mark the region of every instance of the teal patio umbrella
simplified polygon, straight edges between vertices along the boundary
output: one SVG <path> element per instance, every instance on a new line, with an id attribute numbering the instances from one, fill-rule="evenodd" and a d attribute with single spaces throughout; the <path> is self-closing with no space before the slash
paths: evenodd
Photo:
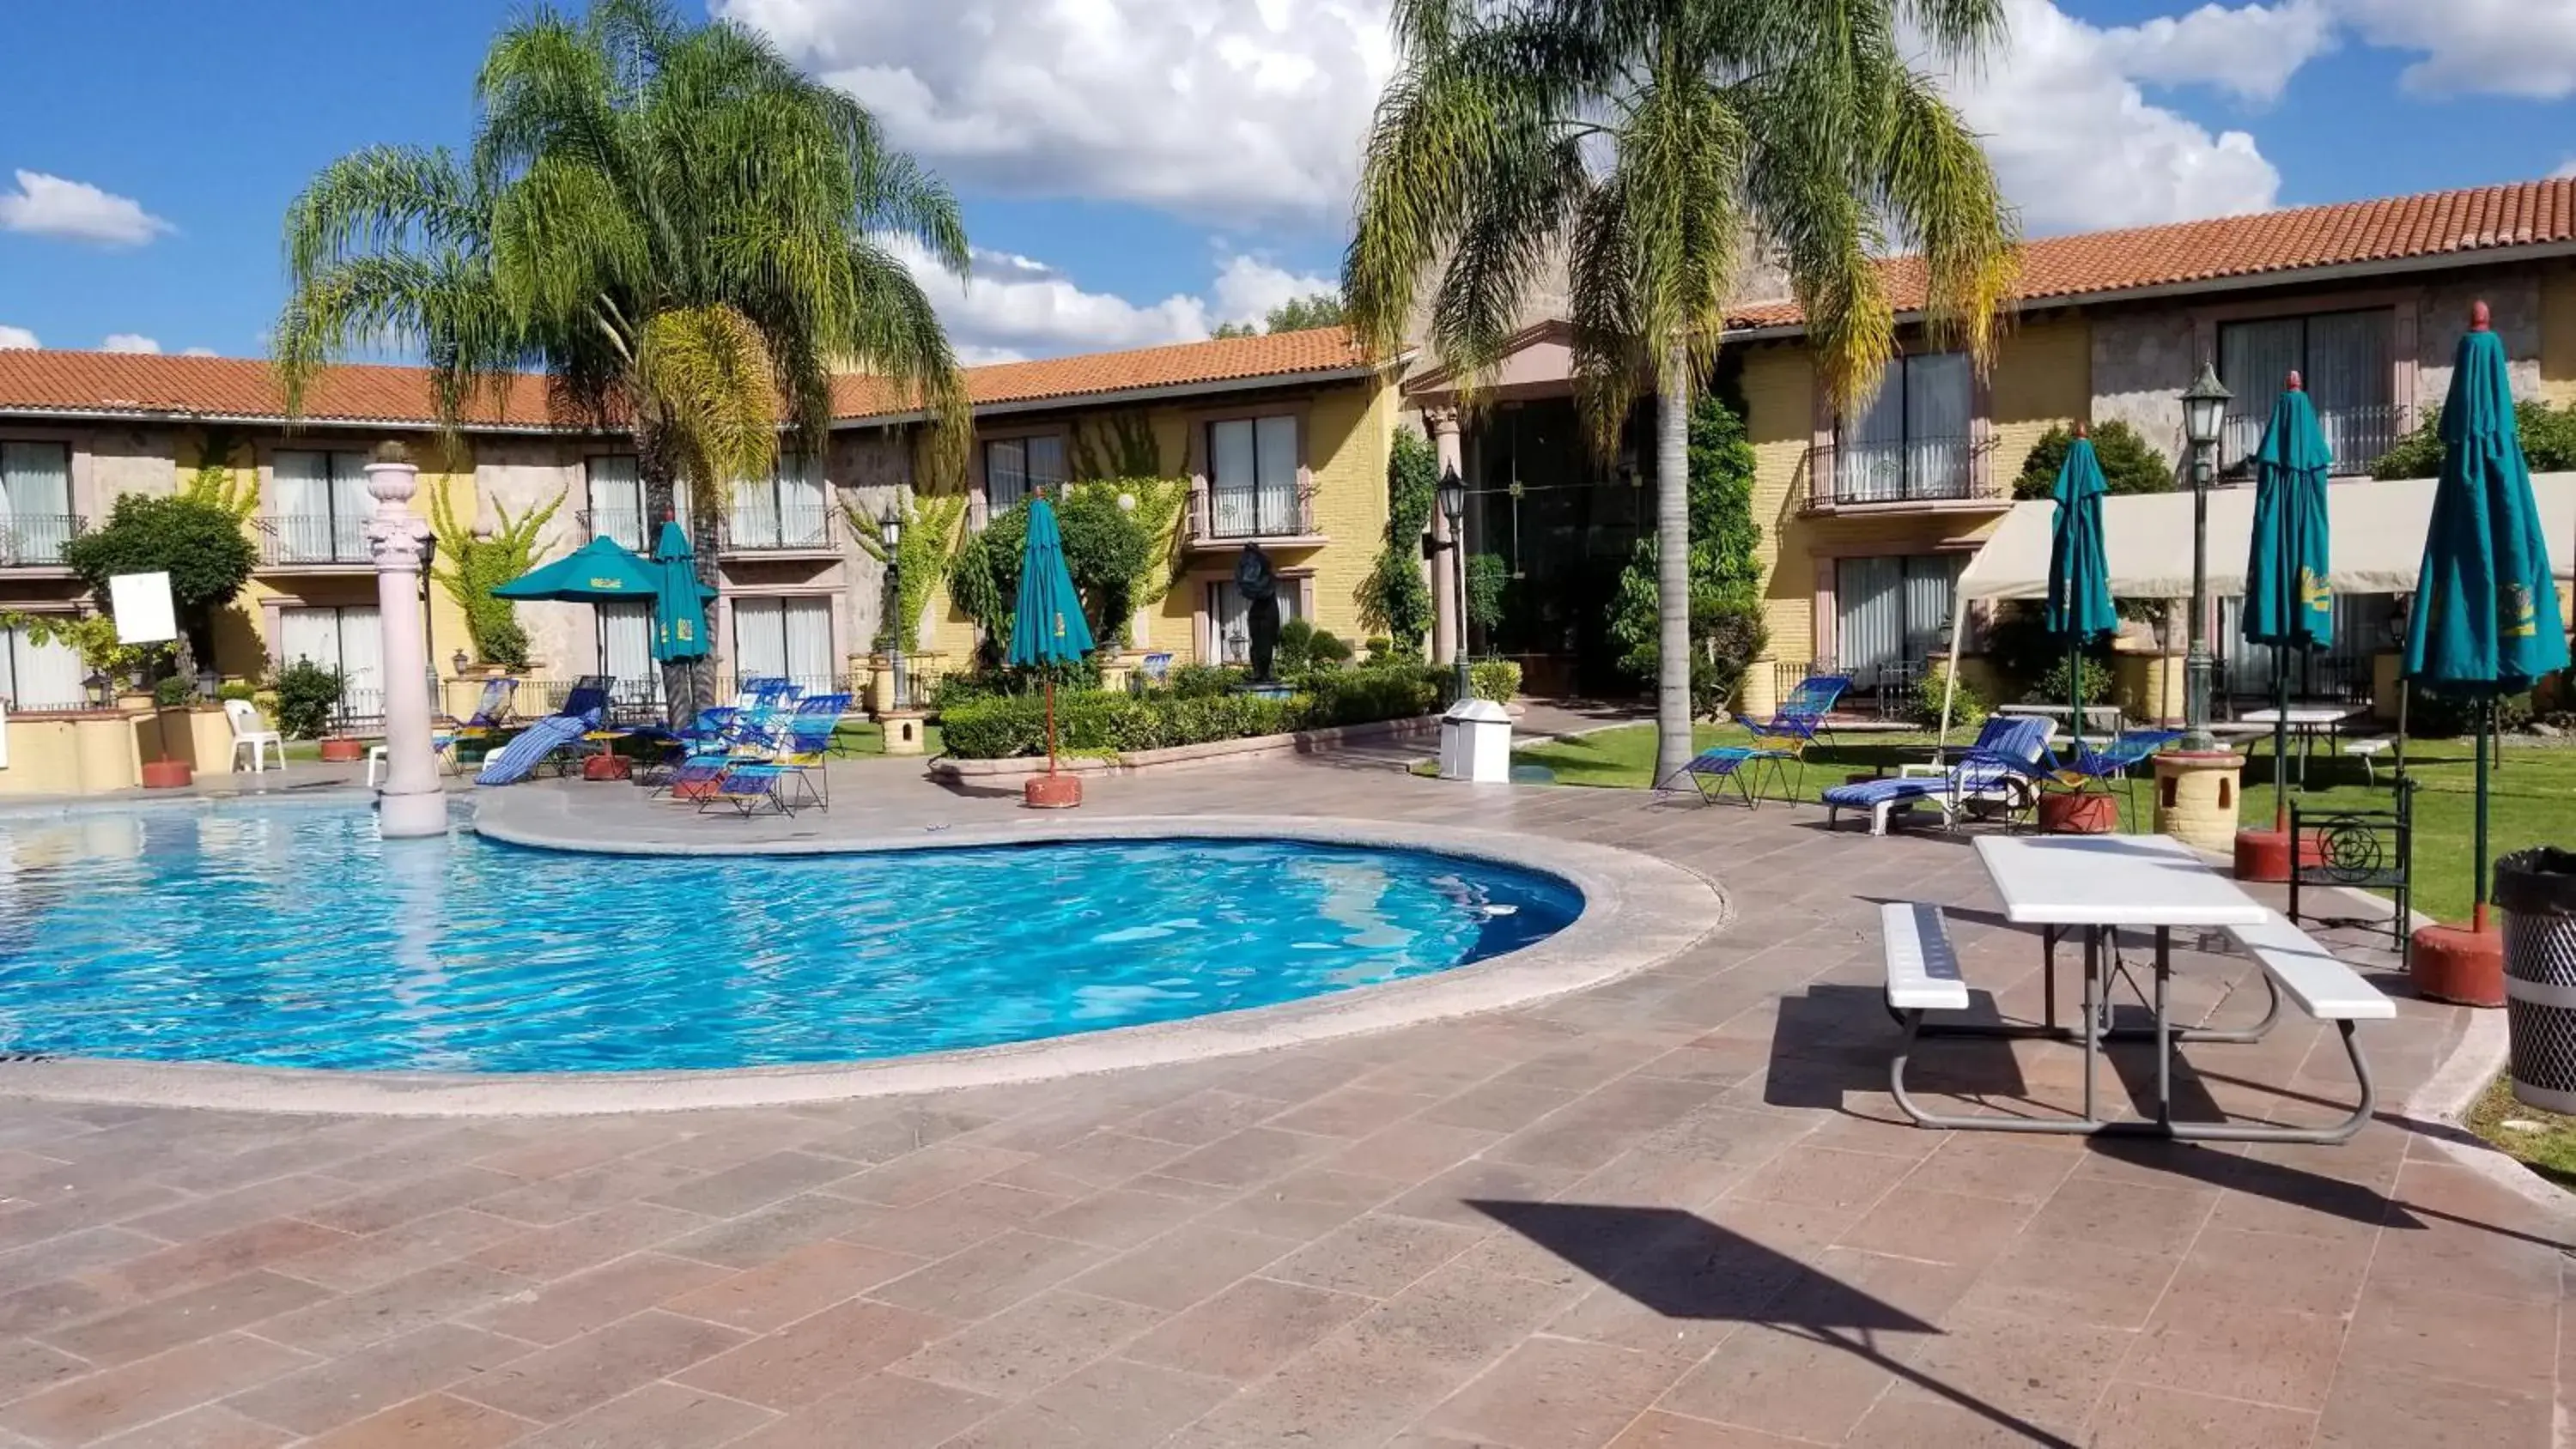
<path id="1" fill-rule="evenodd" d="M 2243 638 L 2273 648 L 2276 704 L 2274 780 L 2277 832 L 2288 831 L 2286 779 L 2290 674 L 2284 663 L 2288 649 L 2310 651 L 2330 645 L 2332 634 L 2328 502 L 2328 478 L 2333 458 L 2298 373 L 2293 371 L 2277 401 L 2254 459 L 2257 486 L 2242 624 Z"/>
<path id="2" fill-rule="evenodd" d="M 653 658 L 667 665 L 702 658 L 710 652 L 705 605 L 717 592 L 700 581 L 686 531 L 675 521 L 665 520 L 657 534 L 650 564 L 656 583 L 652 641 Z M 689 726 L 705 703 L 697 698 L 695 669 L 665 670 L 665 694 L 672 725 L 680 729 Z"/>
<path id="3" fill-rule="evenodd" d="M 2082 649 L 2117 631 L 2118 620 L 2111 592 L 2102 531 L 2101 501 L 2108 487 L 2086 430 L 2080 426 L 2051 493 L 2055 501 L 2046 619 L 2050 632 L 2065 641 L 2068 652 L 2073 738 L 2081 749 L 2084 710 Z"/>
<path id="4" fill-rule="evenodd" d="M 1047 669 L 1045 686 L 1049 776 L 1057 773 L 1052 666 L 1080 660 L 1095 644 L 1065 563 L 1055 514 L 1044 497 L 1030 498 L 1013 627 L 1005 662 L 1010 666 Z"/>
<path id="5" fill-rule="evenodd" d="M 565 557 L 540 566 L 518 578 L 494 587 L 493 596 L 518 601 L 561 601 L 584 602 L 655 598 L 660 585 L 657 575 L 646 560 L 607 537 L 598 537 Z"/>
<path id="6" fill-rule="evenodd" d="M 2490 327 L 2487 305 L 2480 301 L 2456 352 L 2449 392 L 2440 417 L 2443 456 L 2406 644 L 2403 669 L 2408 679 L 2437 692 L 2481 701 L 2475 748 L 2473 930 L 2485 931 L 2488 904 L 2489 746 L 2495 697 L 2528 691 L 2541 677 L 2568 666 L 2569 654 L 2546 545 L 2518 433 L 2505 349 Z"/>

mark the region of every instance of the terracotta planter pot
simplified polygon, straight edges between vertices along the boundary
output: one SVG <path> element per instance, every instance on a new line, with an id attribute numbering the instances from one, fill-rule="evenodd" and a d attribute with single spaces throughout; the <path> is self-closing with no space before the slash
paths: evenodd
<path id="1" fill-rule="evenodd" d="M 2119 818 L 2117 798 L 2103 794 L 2077 793 L 2044 793 L 2038 799 L 2038 819 L 2041 830 L 2054 834 L 2108 834 L 2117 828 Z"/>
<path id="2" fill-rule="evenodd" d="M 140 768 L 142 787 L 149 789 L 185 788 L 192 783 L 193 767 L 189 762 L 181 760 L 157 760 L 143 763 Z"/>
<path id="3" fill-rule="evenodd" d="M 620 781 L 630 779 L 632 775 L 632 762 L 624 757 L 608 754 L 590 756 L 583 763 L 582 776 L 587 781 Z"/>
<path id="4" fill-rule="evenodd" d="M 1065 809 L 1078 807 L 1081 803 L 1082 789 L 1079 777 L 1071 774 L 1042 775 L 1030 776 L 1024 784 L 1024 805 L 1029 808 L 1044 809 Z"/>
<path id="5" fill-rule="evenodd" d="M 336 763 L 353 763 L 363 759 L 365 751 L 363 741 L 352 738 L 326 738 L 320 742 L 320 759 L 325 762 Z"/>

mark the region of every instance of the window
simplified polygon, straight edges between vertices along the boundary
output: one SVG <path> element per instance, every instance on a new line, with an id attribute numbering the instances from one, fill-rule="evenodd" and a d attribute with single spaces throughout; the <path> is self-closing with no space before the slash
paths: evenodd
<path id="1" fill-rule="evenodd" d="M 1299 449 L 1298 420 L 1289 414 L 1213 422 L 1208 425 L 1208 535 L 1221 538 L 1293 536 L 1304 533 L 1298 489 Z"/>
<path id="2" fill-rule="evenodd" d="M 1053 494 L 1066 482 L 1065 445 L 1062 436 L 1045 435 L 987 441 L 984 445 L 984 474 L 988 516 L 997 515 L 1021 503 L 1034 491 Z"/>
<path id="3" fill-rule="evenodd" d="M 12 711 L 83 708 L 87 703 L 86 673 L 75 650 L 60 641 L 37 643 L 23 625 L 0 631 L 0 696 Z"/>
<path id="4" fill-rule="evenodd" d="M 305 659 L 343 675 L 342 719 L 380 719 L 384 710 L 379 609 L 369 606 L 283 608 L 279 615 L 278 657 L 287 665 Z"/>
<path id="5" fill-rule="evenodd" d="M 356 452 L 279 451 L 272 459 L 273 493 L 269 522 L 275 541 L 275 561 L 283 563 L 312 562 L 365 562 L 369 557 L 364 535 L 364 523 L 374 507 L 363 470 L 367 455 Z"/>
<path id="6" fill-rule="evenodd" d="M 1965 354 L 1929 353 L 1903 356 L 1890 363 L 1878 393 L 1857 416 L 1843 419 L 1836 442 L 1834 500 L 1840 504 L 1966 498 L 1971 486 L 1972 371 Z"/>
<path id="7" fill-rule="evenodd" d="M 837 680 L 830 602 L 822 598 L 792 597 L 744 597 L 733 600 L 734 669 L 738 678 L 786 677 L 809 694 L 834 692 Z"/>
<path id="8" fill-rule="evenodd" d="M 2398 424 L 2393 395 L 2393 311 L 2381 308 L 2223 324 L 2219 332 L 2219 373 L 2231 393 L 2221 445 L 2221 471 L 2240 471 L 2256 451 L 2273 406 L 2291 370 L 2300 371 L 2339 473 L 2365 472 L 2394 442 Z"/>
<path id="9" fill-rule="evenodd" d="M 68 444 L 37 442 L 0 442 L 0 566 L 60 564 L 63 544 L 76 532 L 76 520 L 71 516 L 69 450 Z"/>
<path id="10" fill-rule="evenodd" d="M 1242 666 L 1250 662 L 1250 607 L 1229 579 L 1208 583 L 1206 606 L 1210 642 L 1206 662 Z M 1277 582 L 1281 624 L 1302 616 L 1301 579 L 1282 575 Z"/>
<path id="11" fill-rule="evenodd" d="M 2396 595 L 2335 592 L 2331 600 L 2332 635 L 2329 645 L 2320 651 L 2288 650 L 2278 666 L 2290 674 L 2294 694 L 2304 698 L 2367 698 L 2372 684 L 2373 656 L 2395 643 L 2389 633 L 2399 614 Z M 2227 695 L 2271 701 L 2276 684 L 2274 648 L 2242 638 L 2242 596 L 2229 595 L 2220 597 L 2218 631 L 2211 642 L 2218 657 L 2218 690 Z"/>
<path id="12" fill-rule="evenodd" d="M 618 704 L 649 705 L 659 702 L 659 666 L 652 656 L 653 604 L 637 602 L 602 602 L 595 605 L 599 671 L 611 678 L 611 700 Z"/>
<path id="13" fill-rule="evenodd" d="M 740 549 L 800 549 L 821 547 L 826 541 L 828 503 L 826 483 L 816 460 L 799 454 L 781 453 L 768 479 L 737 482 L 732 495 L 729 538 L 733 547 Z"/>
<path id="14" fill-rule="evenodd" d="M 1966 556 L 1958 554 L 1849 557 L 1836 561 L 1836 667 L 1862 689 L 1904 684 L 1919 676 L 1922 664 L 1941 649 L 1943 633 L 1951 626 L 1955 582 Z"/>
<path id="15" fill-rule="evenodd" d="M 632 455 L 599 455 L 586 458 L 586 530 L 590 539 L 609 538 L 627 548 L 641 552 L 647 550 L 645 500 L 636 458 Z"/>

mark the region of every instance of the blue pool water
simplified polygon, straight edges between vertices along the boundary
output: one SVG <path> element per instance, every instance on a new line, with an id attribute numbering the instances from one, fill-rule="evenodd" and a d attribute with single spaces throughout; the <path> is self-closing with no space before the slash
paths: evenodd
<path id="1" fill-rule="evenodd" d="M 1017 1042 L 1285 1002 L 1440 971 L 1516 948 L 1560 929 L 1580 911 L 1580 894 L 1550 876 L 1424 853 L 1271 842 L 1184 840 L 948 849 L 925 853 L 753 859 L 603 857 L 525 850 L 462 834 L 447 842 L 380 842 L 367 812 L 291 808 L 205 815 L 134 813 L 0 823 L 0 1051 L 323 1068 L 531 1071 L 709 1068 L 864 1059 Z"/>

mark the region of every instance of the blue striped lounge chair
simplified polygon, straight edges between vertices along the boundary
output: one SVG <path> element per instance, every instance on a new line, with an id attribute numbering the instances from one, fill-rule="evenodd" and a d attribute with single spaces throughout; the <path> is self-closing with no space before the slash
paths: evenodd
<path id="1" fill-rule="evenodd" d="M 1701 752 L 1656 789 L 1659 795 L 1678 794 L 1685 780 L 1695 787 L 1703 803 L 1715 801 L 1730 793 L 1749 808 L 1757 808 L 1764 795 L 1762 784 L 1766 776 L 1777 788 L 1779 798 L 1794 805 L 1799 795 L 1788 779 L 1787 766 L 1796 763 L 1803 783 L 1804 761 L 1795 751 L 1747 746 L 1719 746 Z"/>
<path id="2" fill-rule="evenodd" d="M 1839 699 L 1852 685 L 1850 677 L 1842 675 L 1816 675 L 1802 680 L 1768 720 L 1743 719 L 1744 724 L 1758 742 L 1779 742 L 1766 748 L 1784 747 L 1793 752 L 1800 751 L 1821 734 L 1831 737 L 1825 719 Z"/>
<path id="3" fill-rule="evenodd" d="M 1946 764 L 1903 766 L 1900 776 L 1847 784 L 1825 791 L 1820 798 L 1828 809 L 1828 825 L 1834 824 L 1842 810 L 1867 810 L 1873 835 L 1885 834 L 1891 814 L 1928 802 L 1942 811 L 1945 825 L 1955 827 L 1963 806 L 1972 801 L 2004 801 L 2008 806 L 2027 801 L 2032 795 L 2030 779 L 2046 751 L 2048 722 L 2043 719 L 1997 716 L 1989 718 L 1976 740 L 1956 761 Z"/>
<path id="4" fill-rule="evenodd" d="M 585 679 L 568 692 L 564 705 L 554 714 L 544 717 L 489 757 L 475 779 L 478 785 L 494 786 L 515 783 L 533 773 L 540 763 L 560 751 L 578 751 L 585 736 L 598 727 L 609 704 L 607 682 Z"/>
<path id="5" fill-rule="evenodd" d="M 747 817 L 765 803 L 779 814 L 793 814 L 800 800 L 828 809 L 828 780 L 824 771 L 833 735 L 850 702 L 849 693 L 806 696 L 788 722 L 784 741 L 755 758 L 738 758 L 724 764 L 709 787 L 697 795 L 701 812 L 719 802 L 733 805 Z"/>

